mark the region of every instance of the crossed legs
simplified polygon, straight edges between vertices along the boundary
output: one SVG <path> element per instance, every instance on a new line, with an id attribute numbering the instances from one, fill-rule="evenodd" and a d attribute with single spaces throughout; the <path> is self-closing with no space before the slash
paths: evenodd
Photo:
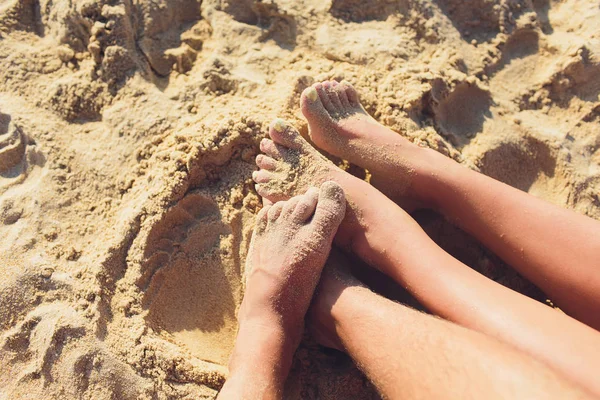
<path id="1" fill-rule="evenodd" d="M 488 336 L 459 326 L 391 301 L 372 292 L 342 269 L 328 266 L 323 271 L 319 288 L 310 312 L 310 325 L 317 328 L 314 335 L 321 342 L 345 351 L 351 356 L 357 365 L 373 383 L 384 399 L 403 399 L 442 398 L 446 399 L 575 398 L 588 398 L 586 394 L 566 381 L 541 363 Z"/>
<path id="2" fill-rule="evenodd" d="M 342 188 L 333 182 L 325 182 L 320 189 L 310 188 L 306 193 L 264 208 L 258 216 L 247 264 L 247 288 L 239 314 L 240 326 L 230 364 L 230 375 L 219 395 L 219 399 L 281 399 L 284 383 L 304 326 L 304 317 L 319 278 L 321 289 L 314 299 L 310 319 L 321 343 L 347 351 L 385 398 L 492 398 L 496 399 L 521 398 L 539 398 L 582 399 L 590 397 L 542 364 L 519 353 L 508 346 L 484 335 L 418 312 L 374 294 L 341 269 L 330 265 L 322 272 L 335 233 L 344 215 L 345 201 Z"/>
<path id="3" fill-rule="evenodd" d="M 379 191 L 333 166 L 283 121 L 279 120 L 270 129 L 271 140 L 265 139 L 260 145 L 265 154 L 256 159 L 261 169 L 254 174 L 258 193 L 270 201 L 279 201 L 327 180 L 337 181 L 345 191 L 348 202 L 347 212 L 336 237 L 337 244 L 353 252 L 403 285 L 432 312 L 456 323 L 496 338 L 537 359 L 593 393 L 600 394 L 600 386 L 594 372 L 600 365 L 600 335 L 588 326 L 491 281 L 454 259 L 433 243 L 410 216 Z M 584 284 L 583 293 L 594 287 L 596 271 L 590 263 L 591 255 L 599 253 L 592 239 L 600 230 L 597 222 L 554 207 L 493 180 L 466 169 L 432 151 L 415 146 L 376 122 L 364 112 L 354 89 L 346 83 L 328 82 L 308 88 L 302 96 L 302 109 L 309 123 L 311 137 L 315 143 L 329 152 L 346 158 L 371 170 L 377 185 L 390 197 L 436 208 L 474 234 L 506 260 L 511 262 L 511 248 L 518 242 L 498 232 L 503 229 L 516 234 L 523 227 L 512 199 L 519 198 L 531 210 L 540 210 L 543 217 L 555 216 L 558 223 L 574 227 L 573 236 L 581 239 L 587 235 L 587 240 L 572 248 L 560 241 L 562 253 L 578 251 L 587 256 L 577 261 L 588 261 L 581 265 L 589 279 L 585 282 L 573 277 L 566 285 Z M 541 276 L 552 272 L 543 261 L 539 243 L 547 239 L 553 244 L 557 241 L 542 235 L 546 227 L 532 214 L 529 223 L 536 228 L 523 240 L 530 258 L 539 263 L 520 262 L 516 264 L 537 278 L 536 268 L 542 268 Z M 488 202 L 477 201 L 479 193 L 469 188 L 473 181 L 488 195 Z M 565 292 L 565 287 L 544 286 L 529 278 L 553 295 L 547 288 Z M 441 203 L 438 191 L 448 200 Z M 395 180 L 384 180 L 391 175 Z M 464 180 L 463 187 L 456 182 Z M 586 323 L 592 320 L 581 317 Z M 558 263 L 548 262 L 558 268 Z"/>

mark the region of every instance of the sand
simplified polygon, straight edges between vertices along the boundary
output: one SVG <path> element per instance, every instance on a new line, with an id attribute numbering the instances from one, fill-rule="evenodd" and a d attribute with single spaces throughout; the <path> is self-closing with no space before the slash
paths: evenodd
<path id="1" fill-rule="evenodd" d="M 347 79 L 359 90 L 364 106 L 376 119 L 418 143 L 432 147 L 466 165 L 530 193 L 595 218 L 600 218 L 600 9 L 596 1 L 454 0 L 335 0 L 331 1 L 187 0 L 0 0 L 0 341 L 0 399 L 156 399 L 213 398 L 227 376 L 226 365 L 236 331 L 236 311 L 243 294 L 243 266 L 259 201 L 250 179 L 259 142 L 273 117 L 287 118 L 306 136 L 307 126 L 298 108 L 300 92 L 315 80 Z M 378 398 L 369 384 L 346 357 L 307 341 L 301 346 L 289 380 L 286 399 Z M 472 239 L 432 214 L 422 213 L 417 216 L 427 231 L 452 253 L 490 277 L 543 300 L 543 296 Z M 361 177 L 366 172 L 336 159 Z"/>

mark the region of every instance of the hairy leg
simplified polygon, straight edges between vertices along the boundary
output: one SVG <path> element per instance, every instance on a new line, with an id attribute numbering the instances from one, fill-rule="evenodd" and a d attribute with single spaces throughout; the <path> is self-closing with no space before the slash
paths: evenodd
<path id="1" fill-rule="evenodd" d="M 319 189 L 311 188 L 305 194 L 263 208 L 258 216 L 246 265 L 246 290 L 239 314 L 239 330 L 229 366 L 230 375 L 219 395 L 219 399 L 271 399 L 280 398 L 285 380 L 288 374 L 294 352 L 299 344 L 304 327 L 304 318 L 325 262 L 330 251 L 333 238 L 344 215 L 346 203 L 342 189 L 334 182 L 326 182 Z"/>
<path id="2" fill-rule="evenodd" d="M 309 133 L 316 144 L 333 155 L 340 156 L 373 172 L 373 184 L 401 204 L 407 196 L 435 209 L 475 237 L 543 290 L 569 315 L 599 330 L 600 327 L 600 222 L 541 200 L 477 172 L 468 169 L 432 150 L 418 147 L 377 122 L 366 113 L 360 104 L 357 93 L 350 84 L 331 81 L 316 84 L 304 91 L 301 100 L 301 108 L 309 123 Z"/>
<path id="3" fill-rule="evenodd" d="M 326 345 L 333 343 L 348 353 L 374 384 L 384 398 L 399 399 L 443 398 L 448 399 L 511 399 L 515 398 L 564 399 L 581 399 L 590 398 L 583 392 L 540 363 L 487 336 L 419 312 L 376 295 L 345 272 L 328 266 L 324 270 L 319 288 L 309 314 L 308 327 L 318 326 L 317 339 Z"/>
<path id="4" fill-rule="evenodd" d="M 336 238 L 336 244 L 352 251 L 374 267 L 396 280 L 432 312 L 459 324 L 490 335 L 536 357 L 583 386 L 600 395 L 600 384 L 595 373 L 600 367 L 600 336 L 596 331 L 564 314 L 550 308 L 490 280 L 455 259 L 438 247 L 409 215 L 375 188 L 337 168 L 318 153 L 292 128 L 281 121 L 277 121 L 270 129 L 271 140 L 265 140 L 261 146 L 267 155 L 257 156 L 257 163 L 261 169 L 254 174 L 258 192 L 272 201 L 283 199 L 323 180 L 335 180 L 345 190 L 349 208 Z"/>

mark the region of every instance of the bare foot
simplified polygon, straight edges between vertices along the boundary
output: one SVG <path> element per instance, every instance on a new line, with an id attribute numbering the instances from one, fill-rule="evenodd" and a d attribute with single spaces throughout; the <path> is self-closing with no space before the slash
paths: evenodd
<path id="1" fill-rule="evenodd" d="M 326 260 L 330 253 L 332 241 L 345 214 L 346 202 L 343 190 L 337 183 L 328 181 L 322 184 L 320 190 L 314 187 L 309 188 L 305 194 L 265 207 L 259 212 L 246 264 L 246 292 L 240 311 L 240 322 L 257 317 L 262 318 L 266 314 L 282 324 L 287 333 L 299 340 L 302 334 L 304 317 Z"/>
<path id="2" fill-rule="evenodd" d="M 326 151 L 339 157 L 359 159 L 368 162 L 367 157 L 363 157 L 365 150 L 369 150 L 374 135 L 385 137 L 387 142 L 392 141 L 398 134 L 384 127 L 368 114 L 359 101 L 357 92 L 349 82 L 325 81 L 321 83 L 316 83 L 303 91 L 301 98 L 301 109 L 309 124 L 309 135 L 315 144 Z"/>
<path id="3" fill-rule="evenodd" d="M 380 124 L 366 112 L 359 101 L 357 92 L 349 82 L 327 81 L 315 84 L 304 91 L 301 97 L 301 109 L 309 124 L 309 135 L 316 145 L 329 153 L 347 160 L 369 170 L 373 175 L 372 184 L 384 193 L 397 201 L 409 199 L 413 201 L 405 204 L 414 208 L 414 202 L 422 203 L 426 200 L 420 196 L 419 177 L 430 172 L 429 157 L 426 157 L 426 150 L 417 146 L 390 129 Z"/>
<path id="4" fill-rule="evenodd" d="M 269 133 L 271 139 L 262 139 L 261 150 L 267 154 L 258 155 L 256 161 L 260 170 L 253 173 L 257 192 L 266 199 L 273 202 L 287 199 L 299 193 L 303 193 L 311 186 L 318 186 L 325 181 L 335 181 L 343 188 L 347 202 L 346 214 L 341 224 L 335 239 L 337 245 L 357 255 L 370 265 L 391 276 L 397 275 L 396 261 L 389 258 L 390 248 L 397 238 L 403 237 L 390 228 L 397 226 L 402 226 L 407 229 L 421 231 L 417 223 L 395 203 L 367 182 L 357 178 L 338 168 L 324 157 L 315 149 L 292 127 L 280 119 L 272 123 Z"/>
<path id="5" fill-rule="evenodd" d="M 331 249 L 332 240 L 345 213 L 346 202 L 343 189 L 335 182 L 324 182 L 319 189 L 312 187 L 303 195 L 266 206 L 259 212 L 246 263 L 246 291 L 239 312 L 239 330 L 229 365 L 230 375 L 219 398 L 279 398 L 296 349 L 300 342 L 304 328 L 304 319 L 325 262 Z"/>
<path id="6" fill-rule="evenodd" d="M 275 119 L 270 127 L 269 132 L 271 139 L 263 139 L 260 144 L 260 149 L 266 154 L 261 154 L 256 157 L 256 163 L 260 170 L 253 173 L 253 178 L 256 183 L 256 189 L 259 195 L 273 202 L 287 199 L 291 196 L 303 192 L 310 186 L 317 186 L 328 180 L 338 181 L 344 173 L 315 149 L 299 135 L 298 131 L 281 119 Z"/>
<path id="7" fill-rule="evenodd" d="M 358 230 L 358 215 L 360 211 L 356 205 L 360 197 L 368 196 L 367 192 L 374 189 L 367 183 L 355 177 L 340 169 L 323 156 L 304 139 L 300 135 L 298 131 L 281 119 L 276 119 L 271 125 L 269 132 L 271 139 L 263 139 L 260 144 L 260 148 L 266 154 L 261 154 L 256 157 L 256 163 L 260 169 L 254 172 L 253 176 L 258 194 L 270 202 L 285 200 L 299 193 L 304 193 L 310 186 L 319 186 L 326 181 L 335 181 L 343 188 L 349 204 L 343 224 L 337 239 L 337 243 L 348 242 L 353 234 Z"/>

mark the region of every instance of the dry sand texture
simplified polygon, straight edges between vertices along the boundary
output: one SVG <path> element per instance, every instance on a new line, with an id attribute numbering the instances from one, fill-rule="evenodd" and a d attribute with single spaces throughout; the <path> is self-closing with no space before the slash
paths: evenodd
<path id="1" fill-rule="evenodd" d="M 435 148 L 465 164 L 526 191 L 595 218 L 600 218 L 600 8 L 597 1 L 499 0 L 305 0 L 77 0 L 0 0 L 0 399 L 144 399 L 212 398 L 224 380 L 226 362 L 236 330 L 236 309 L 242 296 L 241 277 L 254 215 L 261 206 L 250 179 L 259 142 L 269 121 L 276 116 L 290 119 L 306 134 L 306 124 L 298 112 L 299 93 L 315 80 L 346 78 L 358 88 L 368 111 L 401 134 Z M 290 381 L 287 398 L 377 398 L 370 386 L 345 357 L 305 343 L 300 350 Z M 495 279 L 527 291 L 527 285 L 489 253 L 437 217 L 420 216 L 425 227 L 452 252 Z"/>

